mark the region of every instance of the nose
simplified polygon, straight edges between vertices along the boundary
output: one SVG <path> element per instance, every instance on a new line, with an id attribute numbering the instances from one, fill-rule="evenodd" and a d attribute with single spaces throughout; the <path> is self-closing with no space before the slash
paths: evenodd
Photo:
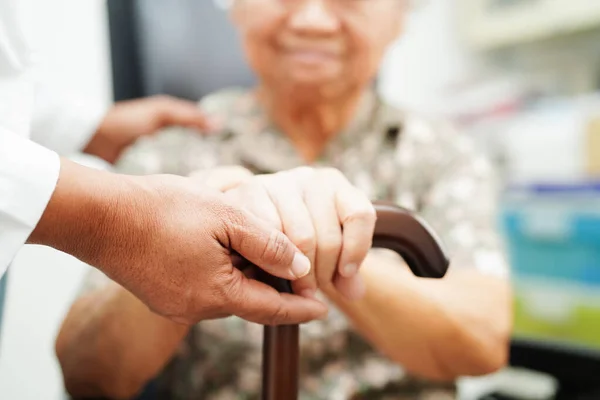
<path id="1" fill-rule="evenodd" d="M 291 28 L 297 30 L 315 33 L 330 33 L 336 31 L 340 25 L 340 21 L 331 8 L 328 0 L 304 0 L 299 3 L 292 12 L 289 22 Z"/>

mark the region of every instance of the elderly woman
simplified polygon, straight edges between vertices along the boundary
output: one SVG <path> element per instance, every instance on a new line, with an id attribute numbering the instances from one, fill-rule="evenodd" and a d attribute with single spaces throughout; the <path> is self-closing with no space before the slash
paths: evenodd
<path id="1" fill-rule="evenodd" d="M 261 81 L 253 90 L 226 90 L 207 97 L 199 105 L 209 115 L 223 122 L 221 133 L 202 138 L 181 128 L 171 128 L 143 141 L 120 158 L 123 172 L 139 174 L 154 172 L 184 174 L 225 165 L 241 165 L 253 173 L 274 175 L 236 177 L 218 172 L 203 176 L 266 220 L 280 227 L 313 261 L 313 283 L 300 283 L 302 296 L 315 296 L 330 305 L 329 317 L 301 326 L 301 399 L 449 399 L 455 396 L 453 382 L 458 376 L 487 374 L 505 365 L 511 325 L 510 285 L 494 226 L 494 183 L 489 165 L 479 157 L 467 139 L 440 122 L 429 121 L 389 105 L 372 90 L 372 82 L 386 48 L 400 34 L 407 9 L 406 0 L 234 0 L 232 16 L 239 29 L 250 64 Z M 141 302 L 97 272 L 93 272 L 61 328 L 56 345 L 67 388 L 74 397 L 132 398 L 151 382 L 159 399 L 257 399 L 260 388 L 261 328 L 236 317 L 204 321 L 193 327 L 177 325 L 151 313 Z M 370 199 L 388 200 L 418 211 L 440 234 L 452 258 L 451 271 L 440 281 L 413 277 L 399 257 L 371 250 L 361 264 L 373 226 L 369 212 L 340 213 L 340 209 Z M 360 223 L 351 230 L 345 226 L 354 219 Z M 343 176 L 321 166 L 339 169 Z"/>

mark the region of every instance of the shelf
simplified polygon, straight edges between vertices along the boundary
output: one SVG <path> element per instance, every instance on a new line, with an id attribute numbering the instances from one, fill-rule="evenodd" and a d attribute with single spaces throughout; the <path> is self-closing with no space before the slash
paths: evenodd
<path id="1" fill-rule="evenodd" d="M 458 0 L 459 7 L 461 31 L 469 45 L 481 50 L 512 46 L 520 44 L 577 32 L 600 26 L 600 6 L 598 0 L 570 0 L 566 1 L 544 0 Z"/>

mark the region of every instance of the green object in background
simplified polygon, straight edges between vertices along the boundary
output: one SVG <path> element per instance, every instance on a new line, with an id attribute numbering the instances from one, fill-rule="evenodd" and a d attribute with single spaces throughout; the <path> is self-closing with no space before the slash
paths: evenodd
<path id="1" fill-rule="evenodd" d="M 600 350 L 600 181 L 583 181 L 569 182 L 546 182 L 517 185 L 507 190 L 502 199 L 502 210 L 499 217 L 502 232 L 506 239 L 514 290 L 514 336 L 524 338 Z"/>
<path id="2" fill-rule="evenodd" d="M 540 340 L 548 340 L 581 346 L 589 346 L 600 350 L 600 288 L 592 289 L 582 289 L 578 291 L 572 287 L 567 291 L 562 283 L 556 282 L 556 286 L 551 289 L 547 286 L 543 289 L 546 297 L 550 301 L 546 303 L 543 295 L 532 301 L 537 296 L 536 291 L 540 289 L 535 285 L 515 283 L 515 309 L 514 332 L 515 336 L 534 338 Z M 539 304 L 532 307 L 534 302 Z M 551 301 L 550 296 L 554 297 Z"/>

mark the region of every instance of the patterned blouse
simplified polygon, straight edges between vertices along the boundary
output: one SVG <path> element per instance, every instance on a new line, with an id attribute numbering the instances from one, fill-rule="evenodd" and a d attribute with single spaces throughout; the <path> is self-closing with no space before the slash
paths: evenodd
<path id="1" fill-rule="evenodd" d="M 328 146 L 314 165 L 327 165 L 341 170 L 349 180 L 373 199 L 394 201 L 421 214 L 440 235 L 450 254 L 454 268 L 475 268 L 485 273 L 505 277 L 507 270 L 494 224 L 496 193 L 492 171 L 486 160 L 478 155 L 470 141 L 441 122 L 431 121 L 404 112 L 386 103 L 370 91 L 363 97 L 353 120 Z M 150 138 L 142 139 L 122 157 L 118 166 L 121 172 L 132 174 L 168 173 L 185 175 L 195 170 L 222 165 L 241 165 L 257 173 L 271 173 L 296 167 L 305 164 L 285 135 L 272 124 L 252 91 L 233 89 L 216 93 L 200 101 L 200 107 L 209 115 L 215 116 L 227 124 L 221 133 L 203 136 L 174 126 Z M 381 355 L 354 331 L 343 313 L 333 308 L 326 321 L 315 321 L 301 326 L 300 400 L 443 400 L 456 398 L 454 385 L 426 382 L 407 375 L 400 366 Z M 169 364 L 157 379 L 160 399 L 248 400 L 260 398 L 262 327 L 231 316 L 226 319 L 201 322 L 193 328 Z M 85 291 L 100 287 L 107 278 L 93 269 L 85 283 Z"/>

